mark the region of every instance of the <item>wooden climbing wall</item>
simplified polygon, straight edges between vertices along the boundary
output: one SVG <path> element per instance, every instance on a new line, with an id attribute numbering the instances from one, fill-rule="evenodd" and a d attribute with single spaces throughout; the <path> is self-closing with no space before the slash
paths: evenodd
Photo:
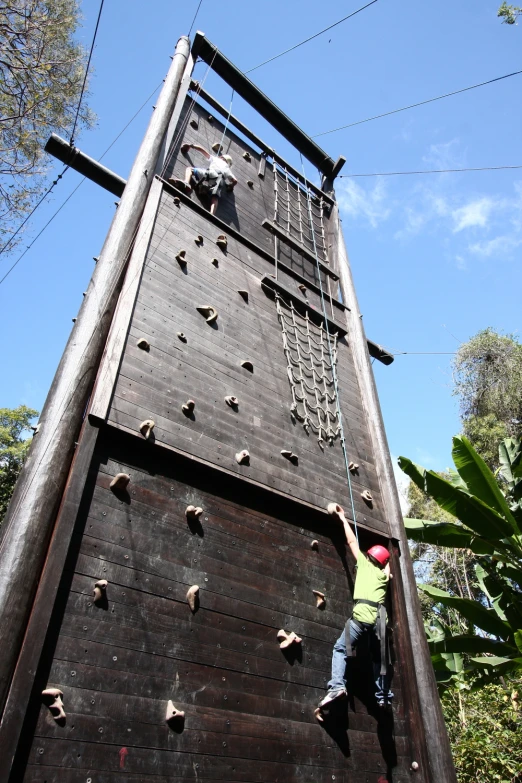
<path id="1" fill-rule="evenodd" d="M 349 707 L 324 729 L 312 714 L 328 682 L 332 647 L 350 614 L 354 573 L 341 528 L 324 512 L 328 502 L 339 501 L 353 517 L 339 436 L 323 444 L 291 414 L 291 385 L 273 288 L 316 325 L 323 323 L 318 274 L 303 232 L 288 230 L 283 212 L 275 210 L 273 170 L 254 149 L 228 130 L 225 147 L 233 158 L 238 187 L 222 199 L 213 218 L 194 195 L 191 200 L 160 179 L 154 181 L 92 399 L 71 479 L 74 499 L 66 504 L 50 549 L 47 578 L 65 538 L 70 545 L 54 581 L 58 586 L 41 653 L 35 661 L 36 674 L 9 783 L 80 783 L 224 781 L 259 783 L 404 783 L 411 780 L 412 740 L 419 726 L 408 684 L 406 631 L 399 578 L 392 583 L 391 621 L 395 626 L 394 654 L 399 662 L 393 684 L 396 700 L 392 714 L 377 711 L 366 650 L 362 649 L 352 666 Z M 363 548 L 380 540 L 397 555 L 383 512 L 379 481 L 350 345 L 344 335 L 349 312 L 339 299 L 336 270 L 325 263 L 320 272 L 323 286 L 331 295 L 327 315 L 331 329 L 339 329 L 337 370 L 348 455 L 359 467 L 350 477 Z M 204 109 L 187 100 L 169 171 L 181 176 L 188 159 L 178 151 L 185 141 L 210 146 L 221 139 L 223 126 Z M 40 697 L 46 687 L 61 689 L 67 719 L 59 726 Z M 276 638 L 279 628 L 299 634 L 303 643 L 284 654 Z M 164 717 L 169 700 L 186 713 L 184 727 L 168 727 Z M 110 479 L 121 471 L 131 476 L 127 491 L 111 492 Z M 106 604 L 96 606 L 92 597 L 94 583 L 107 579 Z M 200 609 L 193 615 L 185 597 L 191 585 L 200 587 Z M 210 325 L 196 307 L 211 304 L 219 315 Z M 139 430 L 143 420 L 154 420 L 153 438 L 145 439 Z M 198 521 L 186 519 L 188 504 L 204 509 Z M 326 609 L 317 609 L 313 589 L 326 594 Z M 251 464 L 239 465 L 234 455 L 246 448 Z M 196 405 L 189 416 L 181 408 L 191 398 Z M 220 233 L 227 236 L 226 250 L 215 244 Z M 225 404 L 227 394 L 238 398 L 236 409 Z M 332 234 L 324 202 L 325 236 Z M 282 449 L 297 455 L 295 463 L 284 458 Z M 371 504 L 360 496 L 369 490 Z M 175 258 L 184 249 L 184 264 Z M 247 359 L 254 371 L 240 366 Z"/>

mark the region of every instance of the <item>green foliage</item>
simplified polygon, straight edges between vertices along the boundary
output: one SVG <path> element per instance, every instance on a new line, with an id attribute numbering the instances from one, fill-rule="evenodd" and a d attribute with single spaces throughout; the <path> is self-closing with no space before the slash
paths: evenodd
<path id="1" fill-rule="evenodd" d="M 508 4 L 504 0 L 497 12 L 497 16 L 501 18 L 503 23 L 512 25 L 516 24 L 518 16 L 522 15 L 522 8 L 514 5 Z"/>
<path id="2" fill-rule="evenodd" d="M 15 409 L 0 408 L 0 522 L 4 517 L 18 476 L 24 461 L 32 439 L 23 437 L 30 429 L 31 421 L 39 415 L 37 411 L 22 405 Z"/>
<path id="3" fill-rule="evenodd" d="M 447 690 L 442 697 L 442 706 L 451 744 L 453 756 L 459 783 L 519 783 L 522 779 L 522 745 L 520 738 L 522 727 L 520 696 L 522 689 L 522 678 L 510 680 L 504 688 L 498 684 L 489 684 L 479 691 Z"/>
<path id="4" fill-rule="evenodd" d="M 44 176 L 52 162 L 42 149 L 51 132 L 68 134 L 71 130 L 79 100 L 84 73 L 84 51 L 73 39 L 79 20 L 79 8 L 76 0 L 4 0 L 0 5 L 0 137 L 0 236 L 7 240 L 24 214 L 28 212 L 46 187 Z M 79 127 L 92 125 L 93 116 L 84 105 L 80 112 Z"/>
<path id="5" fill-rule="evenodd" d="M 514 335 L 501 335 L 488 327 L 460 346 L 454 361 L 454 394 L 459 397 L 464 433 L 492 470 L 497 468 L 497 447 L 500 440 L 506 437 L 522 438 L 522 346 Z"/>
<path id="6" fill-rule="evenodd" d="M 446 477 L 420 468 L 404 457 L 399 459 L 400 467 L 412 478 L 416 503 L 415 512 L 420 515 L 427 510 L 422 491 L 445 514 L 433 520 L 405 519 L 408 536 L 420 547 L 435 547 L 436 557 L 432 560 L 427 582 L 419 587 L 432 600 L 431 611 L 424 605 L 427 630 L 436 676 L 442 688 L 480 686 L 507 671 L 522 669 L 522 510 L 522 442 L 507 438 L 499 447 L 499 481 L 464 436 L 453 438 L 453 458 L 457 470 Z M 462 568 L 449 567 L 446 552 L 460 552 L 463 559 Z"/>

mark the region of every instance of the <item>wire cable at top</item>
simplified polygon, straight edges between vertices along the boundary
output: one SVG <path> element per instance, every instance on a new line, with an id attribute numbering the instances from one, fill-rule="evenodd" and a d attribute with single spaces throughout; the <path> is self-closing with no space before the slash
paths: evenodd
<path id="1" fill-rule="evenodd" d="M 296 49 L 314 39 L 364 10 L 378 1 L 376 0 L 370 0 L 372 1 L 360 8 L 334 23 L 320 31 L 297 44 L 270 58 L 248 70 L 244 73 L 248 74 L 261 67 Z"/>
<path id="2" fill-rule="evenodd" d="M 513 76 L 522 74 L 522 70 L 521 70 L 480 83 L 448 93 L 387 112 L 377 115 L 329 130 L 314 135 L 312 138 L 316 138 L 371 121 L 417 107 L 449 97 L 508 78 Z"/>
<path id="3" fill-rule="evenodd" d="M 104 0 L 101 0 L 100 6 L 97 19 L 93 37 L 86 67 L 78 105 L 69 143 L 72 146 L 74 142 L 74 136 L 79 116 L 82 101 L 86 85 L 89 70 L 97 34 L 99 25 L 104 3 Z"/>
<path id="4" fill-rule="evenodd" d="M 474 168 L 462 168 L 450 169 L 406 171 L 398 172 L 364 173 L 357 173 L 341 175 L 338 175 L 338 178 L 349 178 L 364 177 L 387 176 L 412 175 L 450 173 L 465 172 L 489 171 L 521 169 L 522 165 L 510 165 L 508 166 L 478 167 Z"/>
<path id="5" fill-rule="evenodd" d="M 197 18 L 203 0 L 199 0 L 199 2 L 188 33 L 188 37 L 190 37 L 192 30 Z"/>

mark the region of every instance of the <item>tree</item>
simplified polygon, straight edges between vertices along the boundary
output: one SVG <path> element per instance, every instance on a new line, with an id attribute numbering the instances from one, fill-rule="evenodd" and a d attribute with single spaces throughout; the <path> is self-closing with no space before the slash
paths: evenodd
<path id="1" fill-rule="evenodd" d="M 504 1 L 499 8 L 497 14 L 498 17 L 502 18 L 502 22 L 508 24 L 512 25 L 517 23 L 517 19 L 522 13 L 522 7 L 514 6 L 516 5 L 507 4 L 505 0 Z"/>
<path id="2" fill-rule="evenodd" d="M 39 415 L 37 411 L 26 406 L 22 405 L 14 409 L 0 408 L 0 522 L 4 517 L 17 479 L 28 451 L 32 438 L 23 438 L 24 434 L 31 430 L 31 421 Z"/>
<path id="3" fill-rule="evenodd" d="M 522 437 L 522 346 L 514 335 L 502 335 L 489 328 L 479 332 L 467 342 L 460 346 L 453 363 L 454 377 L 454 394 L 459 397 L 463 432 L 492 469 L 498 468 L 498 442 L 507 437 L 518 438 Z"/>
<path id="4" fill-rule="evenodd" d="M 522 441 L 507 439 L 499 445 L 501 485 L 485 463 L 464 436 L 453 438 L 453 458 L 457 471 L 451 471 L 448 479 L 419 467 L 403 456 L 399 460 L 399 465 L 421 491 L 425 492 L 451 519 L 429 521 L 411 518 L 405 520 L 408 537 L 417 542 L 466 551 L 475 556 L 474 573 L 480 589 L 480 596 L 464 597 L 453 589 L 443 590 L 428 583 L 419 586 L 432 599 L 436 617 L 427 628 L 430 649 L 437 678 L 442 687 L 457 680 L 464 688 L 467 682 L 480 685 L 504 673 L 522 669 Z M 454 609 L 461 620 L 457 629 L 451 627 L 437 611 L 437 606 Z"/>
<path id="5" fill-rule="evenodd" d="M 0 234 L 4 246 L 24 216 L 43 193 L 46 186 L 45 175 L 50 165 L 43 151 L 44 144 L 51 132 L 69 134 L 74 123 L 84 76 L 84 50 L 72 39 L 79 22 L 79 8 L 76 0 L 1 0 L 0 5 Z M 78 119 L 78 127 L 92 125 L 93 115 L 82 101 Z M 9 250 L 17 243 L 11 241 Z"/>

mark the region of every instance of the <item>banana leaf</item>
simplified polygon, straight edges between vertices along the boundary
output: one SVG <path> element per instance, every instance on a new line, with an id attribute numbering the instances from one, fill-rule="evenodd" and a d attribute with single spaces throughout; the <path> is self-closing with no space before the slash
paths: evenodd
<path id="1" fill-rule="evenodd" d="M 487 670 L 494 670 L 495 674 L 497 675 L 506 673 L 510 671 L 522 668 L 522 657 L 508 659 L 503 657 L 483 656 L 485 657 L 472 658 L 470 659 L 477 668 L 481 668 Z"/>
<path id="2" fill-rule="evenodd" d="M 517 649 L 513 646 L 504 642 L 499 642 L 489 637 L 470 635 L 462 635 L 458 636 L 452 636 L 439 640 L 428 642 L 431 655 L 448 653 L 475 654 L 488 653 L 499 656 L 507 656 L 517 654 Z"/>
<path id="3" fill-rule="evenodd" d="M 507 639 L 511 634 L 510 626 L 506 622 L 502 621 L 492 609 L 488 609 L 478 602 L 453 596 L 446 592 L 431 586 L 422 584 L 418 586 L 437 603 L 457 609 L 463 617 L 473 625 L 492 635 Z"/>
<path id="4" fill-rule="evenodd" d="M 500 472 L 512 489 L 517 479 L 522 478 L 522 452 L 519 441 L 509 438 L 502 441 L 499 445 L 499 452 Z"/>
<path id="5" fill-rule="evenodd" d="M 473 448 L 465 436 L 455 436 L 453 440 L 452 456 L 458 472 L 465 483 L 470 493 L 478 498 L 485 504 L 496 511 L 509 522 L 513 532 L 519 533 L 517 522 L 512 514 L 509 506 L 493 474 L 484 461 Z"/>
<path id="6" fill-rule="evenodd" d="M 500 602 L 503 596 L 503 586 L 500 580 L 496 580 L 491 576 L 488 573 L 480 563 L 476 563 L 474 568 L 477 579 L 482 590 L 487 596 L 500 619 L 507 621 L 507 618 L 501 607 Z M 509 589 L 507 584 L 505 589 Z"/>
<path id="7" fill-rule="evenodd" d="M 408 538 L 414 541 L 439 546 L 454 548 L 470 549 L 476 554 L 485 554 L 494 555 L 495 549 L 493 545 L 464 528 L 454 523 L 442 523 L 431 521 L 406 518 L 404 522 Z"/>
<path id="8" fill-rule="evenodd" d="M 421 491 L 425 492 L 425 483 L 424 478 L 425 470 L 407 458 L 402 456 L 398 458 L 398 463 L 401 469 L 405 472 Z"/>

